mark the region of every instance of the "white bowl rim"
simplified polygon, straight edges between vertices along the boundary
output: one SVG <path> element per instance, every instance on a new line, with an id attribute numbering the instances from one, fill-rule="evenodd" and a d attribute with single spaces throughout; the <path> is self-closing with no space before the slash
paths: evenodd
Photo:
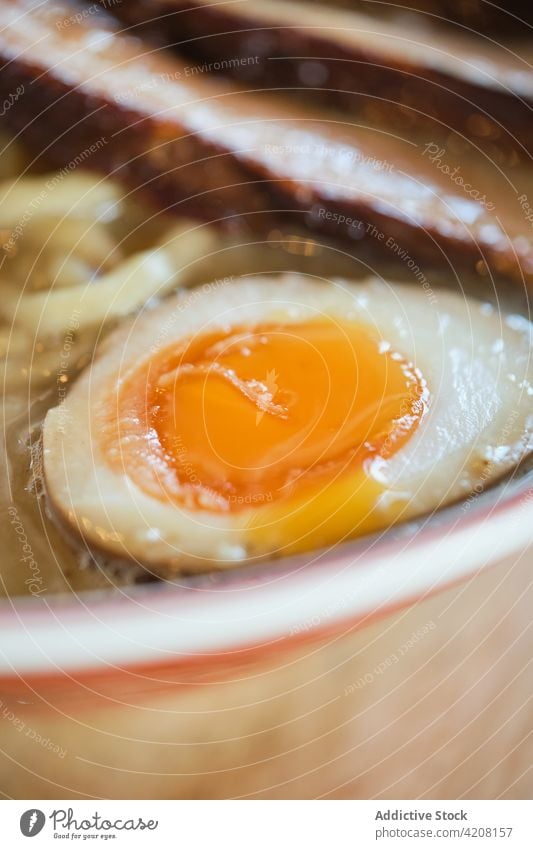
<path id="1" fill-rule="evenodd" d="M 436 523 L 426 520 L 392 541 L 389 537 L 361 539 L 318 552 L 266 565 L 232 570 L 211 584 L 208 578 L 182 585 L 146 585 L 121 592 L 6 600 L 0 605 L 0 679 L 89 674 L 100 671 L 168 668 L 178 663 L 193 667 L 211 656 L 214 662 L 238 660 L 235 656 L 252 649 L 258 654 L 296 638 L 366 624 L 380 616 L 449 587 L 527 547 L 533 539 L 533 489 L 527 485 L 529 474 L 512 494 L 475 506 L 470 513 L 458 504 Z"/>

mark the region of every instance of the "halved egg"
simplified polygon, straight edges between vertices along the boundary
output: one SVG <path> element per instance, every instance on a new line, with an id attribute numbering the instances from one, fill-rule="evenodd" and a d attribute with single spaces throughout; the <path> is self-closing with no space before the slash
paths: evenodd
<path id="1" fill-rule="evenodd" d="M 532 378 L 532 327 L 521 317 L 504 318 L 491 307 L 442 290 L 430 298 L 421 289 L 371 280 L 363 284 L 317 281 L 295 274 L 254 278 L 182 292 L 120 328 L 102 345 L 94 363 L 82 374 L 62 404 L 48 412 L 44 426 L 44 469 L 48 495 L 63 518 L 91 545 L 140 561 L 161 575 L 220 567 L 326 546 L 428 512 L 483 487 L 514 465 L 531 448 Z"/>

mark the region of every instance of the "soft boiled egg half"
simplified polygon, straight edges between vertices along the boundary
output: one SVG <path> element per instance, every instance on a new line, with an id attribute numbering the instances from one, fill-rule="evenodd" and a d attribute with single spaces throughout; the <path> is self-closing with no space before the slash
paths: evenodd
<path id="1" fill-rule="evenodd" d="M 372 280 L 364 284 L 314 281 L 299 274 L 244 278 L 239 282 L 181 292 L 111 334 L 61 405 L 49 411 L 44 424 L 44 468 L 48 494 L 60 516 L 92 546 L 139 561 L 160 575 L 222 567 L 331 545 L 434 510 L 451 501 L 483 489 L 518 462 L 531 447 L 532 379 L 532 327 L 524 318 L 502 316 L 491 307 L 442 290 L 430 298 L 418 288 Z"/>

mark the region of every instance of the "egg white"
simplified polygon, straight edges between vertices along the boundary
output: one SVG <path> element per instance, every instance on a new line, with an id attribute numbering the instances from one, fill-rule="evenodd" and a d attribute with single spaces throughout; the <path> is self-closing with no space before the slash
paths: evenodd
<path id="1" fill-rule="evenodd" d="M 160 350 L 194 334 L 263 322 L 297 323 L 325 315 L 366 325 L 372 334 L 410 360 L 422 373 L 429 387 L 428 413 L 410 440 L 389 459 L 374 463 L 371 474 L 384 490 L 375 508 L 387 525 L 390 503 L 401 500 L 404 520 L 430 511 L 485 488 L 497 477 L 513 467 L 532 446 L 533 402 L 532 325 L 519 316 L 502 317 L 495 309 L 452 292 L 427 293 L 419 288 L 372 279 L 364 283 L 316 281 L 297 274 L 247 278 L 222 287 L 206 286 L 173 295 L 155 309 L 147 310 L 112 334 L 100 348 L 94 363 L 81 375 L 62 404 L 47 413 L 43 431 L 44 472 L 48 496 L 62 519 L 92 546 L 139 561 L 162 575 L 222 568 L 283 553 L 283 539 L 273 531 L 258 537 L 252 532 L 269 506 L 256 503 L 238 512 L 220 514 L 164 502 L 143 492 L 126 473 L 119 473 L 105 460 L 95 415 L 116 392 L 121 381 Z"/>

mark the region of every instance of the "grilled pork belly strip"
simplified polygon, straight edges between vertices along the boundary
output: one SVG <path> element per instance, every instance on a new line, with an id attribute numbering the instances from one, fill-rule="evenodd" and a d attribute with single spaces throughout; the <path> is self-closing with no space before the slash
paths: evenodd
<path id="1" fill-rule="evenodd" d="M 492 39 L 460 28 L 451 30 L 412 15 L 404 21 L 318 4 L 288 0 L 146 0 L 142 3 L 121 3 L 116 12 L 128 24 L 148 24 L 151 33 L 179 47 L 185 46 L 205 59 L 228 62 L 224 69 L 241 78 L 265 86 L 321 91 L 324 103 L 354 110 L 361 115 L 378 114 L 400 122 L 399 126 L 430 125 L 440 122 L 487 146 L 523 154 L 533 153 L 533 69 L 533 50 L 531 38 L 500 43 L 499 35 Z"/>
<path id="2" fill-rule="evenodd" d="M 519 196 L 528 191 L 521 182 L 519 191 L 497 170 L 477 161 L 461 165 L 463 185 L 457 183 L 461 173 L 446 153 L 386 133 L 355 126 L 331 116 L 299 109 L 288 101 L 246 92 L 232 84 L 197 73 L 191 78 L 190 67 L 168 52 L 154 51 L 151 45 L 120 34 L 114 21 L 104 13 L 76 17 L 81 7 L 59 1 L 40 5 L 30 0 L 5 0 L 0 7 L 0 54 L 3 64 L 0 85 L 2 99 L 22 85 L 24 93 L 6 110 L 5 121 L 38 155 L 69 170 L 78 164 L 118 174 L 134 187 L 144 187 L 164 206 L 210 219 L 239 215 L 253 224 L 262 210 L 283 209 L 293 220 L 337 237 L 365 241 L 390 258 L 416 257 L 449 267 L 472 266 L 481 260 L 503 274 L 533 276 L 532 229 Z M 533 200 L 533 184 L 529 177 L 529 196 Z"/>
<path id="3" fill-rule="evenodd" d="M 332 0 L 332 4 L 353 10 L 374 11 L 385 14 L 394 12 L 396 7 L 403 13 L 408 9 L 438 17 L 441 21 L 448 21 L 476 28 L 483 28 L 501 32 L 502 28 L 524 32 L 524 24 L 533 24 L 533 11 L 529 0 L 502 0 L 498 3 L 487 0 Z M 307 2 L 325 2 L 325 0 L 307 0 Z"/>

